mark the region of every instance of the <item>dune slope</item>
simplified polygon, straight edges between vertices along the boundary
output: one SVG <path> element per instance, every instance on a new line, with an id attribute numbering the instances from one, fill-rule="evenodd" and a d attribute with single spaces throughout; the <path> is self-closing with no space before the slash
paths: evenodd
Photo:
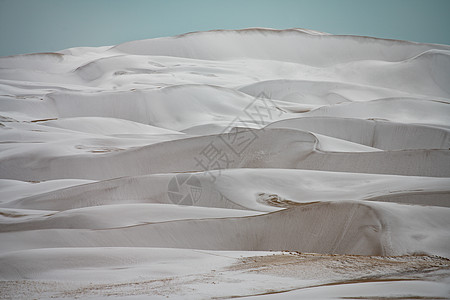
<path id="1" fill-rule="evenodd" d="M 448 298 L 450 278 L 450 46 L 371 38 L 332 35 L 311 30 L 254 28 L 238 30 L 216 30 L 126 43 L 109 47 L 80 47 L 55 52 L 0 57 L 0 294 L 8 299 L 99 298 L 109 296 L 133 299 L 227 299 L 231 297 L 254 297 L 277 299 L 322 298 L 433 299 Z"/>

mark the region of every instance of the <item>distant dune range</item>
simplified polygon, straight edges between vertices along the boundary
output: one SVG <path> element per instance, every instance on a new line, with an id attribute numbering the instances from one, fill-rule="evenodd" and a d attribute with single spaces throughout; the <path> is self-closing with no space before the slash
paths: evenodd
<path id="1" fill-rule="evenodd" d="M 450 68 L 450 46 L 352 36 L 342 36 L 301 29 L 278 30 L 257 28 L 240 30 L 219 30 L 130 42 L 114 46 L 73 48 L 56 52 L 0 57 L 0 289 L 6 298 L 138 297 L 204 299 L 248 296 L 275 297 L 329 297 L 330 289 L 342 297 L 356 296 L 363 285 L 373 298 L 446 298 L 450 292 Z M 349 290 L 338 289 L 345 284 Z"/>

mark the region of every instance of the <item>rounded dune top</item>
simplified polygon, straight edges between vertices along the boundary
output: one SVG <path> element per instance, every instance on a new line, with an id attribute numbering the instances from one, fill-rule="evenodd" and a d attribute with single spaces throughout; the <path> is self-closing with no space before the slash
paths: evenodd
<path id="1" fill-rule="evenodd" d="M 381 60 L 395 62 L 406 60 L 432 49 L 450 50 L 450 45 L 424 44 L 406 41 L 382 39 L 369 37 L 345 35 L 333 35 L 316 31 L 296 28 L 292 29 L 279 30 L 266 28 L 249 28 L 238 30 L 216 30 L 200 32 L 194 32 L 175 36 L 127 42 L 116 46 L 111 49 L 129 54 L 144 55 L 159 55 L 210 60 L 222 60 L 246 58 L 257 59 L 277 60 L 305 64 L 315 66 L 324 66 L 360 60 Z"/>

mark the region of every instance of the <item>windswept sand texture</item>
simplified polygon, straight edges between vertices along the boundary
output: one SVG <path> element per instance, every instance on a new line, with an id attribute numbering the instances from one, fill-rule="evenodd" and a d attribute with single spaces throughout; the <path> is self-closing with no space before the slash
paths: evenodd
<path id="1" fill-rule="evenodd" d="M 112 47 L 66 49 L 57 53 L 41 53 L 0 58 L 0 299 L 102 298 L 107 296 L 130 299 L 375 299 L 448 299 L 450 293 L 450 46 L 352 36 L 336 36 L 303 29 L 278 30 L 258 29 L 200 32 L 173 37 L 129 42 Z"/>

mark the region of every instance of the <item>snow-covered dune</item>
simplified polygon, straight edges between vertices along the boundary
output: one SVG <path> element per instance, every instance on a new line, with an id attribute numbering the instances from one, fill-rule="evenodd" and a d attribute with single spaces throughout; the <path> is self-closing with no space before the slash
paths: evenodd
<path id="1" fill-rule="evenodd" d="M 390 40 L 384 40 L 365 37 L 349 36 L 338 36 L 318 34 L 311 34 L 302 30 L 293 29 L 289 30 L 277 30 L 258 28 L 234 31 L 218 30 L 194 33 L 173 37 L 130 42 L 116 46 L 114 49 L 128 54 L 149 55 L 164 55 L 212 60 L 234 59 L 241 57 L 247 58 L 289 61 L 317 66 L 331 65 L 356 60 L 369 60 L 402 61 L 416 56 L 431 49 L 449 50 L 450 46 L 440 45 L 429 45 Z"/>
<path id="2" fill-rule="evenodd" d="M 448 129 L 416 124 L 409 124 L 393 122 L 387 122 L 383 120 L 362 119 L 328 116 L 323 117 L 305 117 L 282 120 L 269 124 L 266 128 L 290 128 L 313 132 L 365 145 L 384 150 L 429 149 L 450 149 L 450 132 Z"/>
<path id="3" fill-rule="evenodd" d="M 109 230 L 86 230 L 79 227 L 98 222 L 97 218 L 103 218 L 87 211 L 80 216 L 68 214 L 65 221 L 63 216 L 32 224 L 32 230 L 23 226 L 6 226 L 7 231 L 2 233 L 3 243 L 0 247 L 1 252 L 40 248 L 93 247 L 97 246 L 104 247 L 166 247 L 217 250 L 239 250 L 252 251 L 292 249 L 293 251 L 306 252 L 366 255 L 399 255 L 424 253 L 449 257 L 450 253 L 447 246 L 450 241 L 450 235 L 447 230 L 450 221 L 445 217 L 449 212 L 449 208 L 400 207 L 396 204 L 383 203 L 382 207 L 374 204 L 341 201 L 337 203 L 322 202 L 303 205 L 259 216 L 232 218 L 226 213 L 227 219 L 205 219 L 195 220 L 194 216 L 185 215 L 186 220 L 157 221 L 151 222 L 151 218 L 142 225 L 133 223 L 122 226 L 111 213 L 112 220 L 105 224 L 103 228 L 99 224 L 93 225 L 92 229 L 111 229 Z M 423 222 L 429 225 L 423 229 Z"/>
<path id="4" fill-rule="evenodd" d="M 53 191 L 44 191 L 39 194 L 36 188 L 35 195 L 18 199 L 13 198 L 4 203 L 5 207 L 20 209 L 44 209 L 54 211 L 63 211 L 76 208 L 114 204 L 141 203 L 160 203 L 169 204 L 173 202 L 171 183 L 191 180 L 201 187 L 201 192 L 190 205 L 204 207 L 214 207 L 244 209 L 260 211 L 273 211 L 297 202 L 304 203 L 326 200 L 369 200 L 375 197 L 387 197 L 402 196 L 408 193 L 450 193 L 450 179 L 444 178 L 366 174 L 301 170 L 271 169 L 233 169 L 194 173 L 162 174 L 126 177 L 72 186 Z M 442 206 L 450 206 L 450 200 L 442 201 Z M 38 186 L 47 184 L 44 182 L 33 185 Z M 420 204 L 428 205 L 426 201 Z"/>
<path id="5" fill-rule="evenodd" d="M 171 37 L 129 42 L 111 47 L 65 49 L 55 53 L 39 53 L 0 58 L 0 291 L 7 298 L 63 298 L 116 296 L 129 299 L 168 298 L 203 299 L 254 296 L 265 298 L 330 297 L 417 298 L 444 298 L 448 296 L 450 244 L 450 46 L 352 36 L 338 36 L 305 29 L 280 30 L 255 28 L 239 30 L 214 30 Z"/>
<path id="6" fill-rule="evenodd" d="M 446 150 L 421 150 L 381 151 L 377 149 L 342 140 L 313 135 L 307 132 L 289 129 L 276 128 L 268 130 L 242 130 L 238 132 L 182 139 L 125 149 L 103 146 L 75 146 L 72 151 L 67 143 L 59 143 L 31 145 L 20 152 L 15 147 L 4 151 L 0 165 L 0 177 L 6 179 L 24 180 L 28 181 L 51 180 L 66 178 L 100 180 L 118 177 L 173 172 L 209 171 L 207 157 L 201 153 L 211 148 L 222 156 L 216 163 L 216 169 L 235 168 L 274 168 L 322 170 L 366 173 L 446 177 L 450 176 L 450 152 Z M 233 146 L 237 140 L 241 143 Z"/>

